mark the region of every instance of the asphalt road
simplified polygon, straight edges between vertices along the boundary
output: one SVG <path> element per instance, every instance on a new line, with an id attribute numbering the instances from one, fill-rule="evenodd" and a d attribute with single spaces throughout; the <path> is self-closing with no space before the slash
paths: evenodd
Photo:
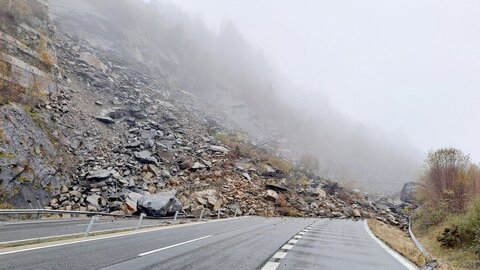
<path id="1" fill-rule="evenodd" d="M 6 254 L 0 250 L 0 269 L 177 269 L 263 269 L 274 269 L 267 265 L 283 246 L 301 233 L 302 237 L 288 251 L 283 259 L 279 261 L 279 269 L 406 269 L 372 240 L 362 227 L 362 223 L 344 220 L 334 221 L 315 219 L 288 218 L 290 219 L 249 217 L 236 219 L 160 229 L 152 231 L 77 243 L 16 252 Z"/>
<path id="2" fill-rule="evenodd" d="M 302 236 L 294 246 L 280 262 L 278 269 L 350 269 L 363 270 L 408 269 L 398 261 L 372 239 L 367 233 L 364 227 L 363 221 L 327 220 L 325 222 L 311 228 L 309 232 Z"/>
<path id="3" fill-rule="evenodd" d="M 63 220 L 49 220 L 27 221 L 3 222 L 0 228 L 0 244 L 6 242 L 30 239 L 69 234 L 84 233 L 91 219 L 86 218 L 81 219 Z M 126 228 L 131 227 L 135 227 L 138 223 L 138 219 L 115 219 L 106 217 L 95 222 L 91 229 L 91 232 L 105 230 Z M 142 226 L 158 224 L 166 221 L 162 220 L 144 219 L 142 222 Z"/>

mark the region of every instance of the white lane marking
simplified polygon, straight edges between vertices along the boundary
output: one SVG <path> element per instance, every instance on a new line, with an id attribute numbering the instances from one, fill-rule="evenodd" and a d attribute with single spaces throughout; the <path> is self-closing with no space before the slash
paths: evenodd
<path id="1" fill-rule="evenodd" d="M 286 252 L 282 252 L 280 251 L 276 253 L 273 257 L 275 259 L 281 259 L 286 258 L 284 257 L 288 254 Z"/>
<path id="2" fill-rule="evenodd" d="M 411 262 L 407 259 L 389 247 L 382 241 L 376 237 L 370 229 L 368 225 L 367 220 L 364 220 L 364 227 L 367 232 L 370 236 L 373 239 L 385 250 L 392 256 L 409 270 L 418 270 L 418 267 Z"/>
<path id="3" fill-rule="evenodd" d="M 36 250 L 47 248 L 62 246 L 74 244 L 87 242 L 107 239 L 120 237 L 138 234 L 158 231 L 172 229 L 192 226 L 211 223 L 215 222 L 235 220 L 233 219 L 249 218 L 243 216 L 242 217 L 231 218 L 227 219 L 220 219 L 203 222 L 190 223 L 184 224 L 173 225 L 164 227 L 149 229 L 138 231 L 128 232 L 116 235 L 105 236 L 96 238 L 78 240 L 64 243 L 60 243 L 42 246 L 22 249 L 3 252 L 0 252 L 0 256 L 3 255 Z M 41 238 L 32 239 L 32 240 L 41 239 Z M 11 242 L 16 242 L 15 240 Z M 94 231 L 97 233 L 98 231 Z M 107 231 L 109 230 L 104 230 Z M 69 235 L 64 235 L 67 236 Z"/>
<path id="4" fill-rule="evenodd" d="M 153 250 L 139 254 L 140 255 L 137 255 L 141 257 L 147 255 L 164 250 L 179 246 L 197 241 L 211 237 L 213 235 L 209 235 L 207 236 L 201 237 L 194 239 L 186 241 L 172 245 L 165 247 Z"/>
<path id="5" fill-rule="evenodd" d="M 114 224 L 123 223 L 127 222 L 134 223 L 138 222 L 138 220 L 124 220 L 122 221 L 112 221 L 114 222 L 108 221 L 101 221 L 97 223 L 94 223 L 94 225 L 103 225 Z M 74 225 L 76 226 L 80 226 L 84 227 L 89 225 L 88 221 L 87 223 L 79 224 Z"/>
<path id="6" fill-rule="evenodd" d="M 277 267 L 281 264 L 277 262 L 268 262 L 260 269 L 263 270 L 273 270 L 277 269 Z"/>
<path id="7" fill-rule="evenodd" d="M 321 222 L 323 223 L 323 219 L 314 223 L 312 223 L 296 235 L 295 235 L 272 256 L 269 260 L 261 269 L 262 270 L 276 270 L 279 265 L 280 265 L 279 260 L 284 259 L 287 254 L 288 250 L 291 250 L 293 247 L 298 241 L 306 232 L 310 231 L 313 227 L 317 225 Z"/>

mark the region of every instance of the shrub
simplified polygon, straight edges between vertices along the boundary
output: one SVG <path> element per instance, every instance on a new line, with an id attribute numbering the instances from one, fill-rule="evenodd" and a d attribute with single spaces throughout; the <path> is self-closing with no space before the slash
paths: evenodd
<path id="1" fill-rule="evenodd" d="M 456 225 L 458 229 L 462 242 L 475 251 L 477 255 L 480 255 L 480 200 L 476 200 L 469 209 L 462 217 L 457 220 Z"/>
<path id="2" fill-rule="evenodd" d="M 419 184 L 418 195 L 422 201 L 435 203 L 440 201 L 447 202 L 449 207 L 454 211 L 460 211 L 466 208 L 468 184 L 469 180 L 467 176 L 467 171 L 471 164 L 469 156 L 463 154 L 460 150 L 452 148 L 444 148 L 429 153 L 426 162 L 426 168 L 419 178 Z"/>
<path id="3" fill-rule="evenodd" d="M 444 221 L 447 217 L 449 213 L 449 208 L 448 203 L 444 202 L 440 202 L 435 204 L 429 203 L 422 206 L 414 213 L 413 217 L 415 221 L 415 225 L 421 233 L 425 232 L 430 228 L 439 224 Z"/>
<path id="4" fill-rule="evenodd" d="M 42 35 L 39 42 L 38 51 L 42 62 L 43 62 L 49 67 L 53 65 L 53 60 L 48 51 L 48 46 L 46 41 L 44 37 Z"/>

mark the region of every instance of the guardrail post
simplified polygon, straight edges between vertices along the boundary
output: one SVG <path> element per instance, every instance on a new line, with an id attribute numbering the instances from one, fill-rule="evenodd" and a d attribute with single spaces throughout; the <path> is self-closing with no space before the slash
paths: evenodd
<path id="1" fill-rule="evenodd" d="M 235 211 L 234 217 L 236 217 L 238 212 L 238 207 Z"/>
<path id="2" fill-rule="evenodd" d="M 144 217 L 145 216 L 147 216 L 143 213 L 141 213 L 138 221 L 136 229 L 138 230 L 140 228 L 142 221 Z"/>
<path id="3" fill-rule="evenodd" d="M 205 209 L 202 209 L 202 210 L 199 217 L 197 221 L 202 221 L 200 220 L 204 217 L 203 216 Z"/>
<path id="4" fill-rule="evenodd" d="M 175 224 L 177 220 L 178 214 L 180 212 L 176 211 L 174 217 L 173 224 Z"/>
<path id="5" fill-rule="evenodd" d="M 217 219 L 220 219 L 220 215 L 221 211 L 220 208 L 217 212 Z"/>
<path id="6" fill-rule="evenodd" d="M 84 237 L 87 237 L 90 232 L 91 228 L 92 228 L 93 224 L 98 218 L 97 216 L 93 215 L 91 218 L 86 230 L 86 233 L 85 231 Z"/>

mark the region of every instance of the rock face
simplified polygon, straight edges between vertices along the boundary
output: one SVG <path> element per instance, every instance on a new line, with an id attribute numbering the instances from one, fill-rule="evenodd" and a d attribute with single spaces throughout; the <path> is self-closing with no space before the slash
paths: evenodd
<path id="1" fill-rule="evenodd" d="M 22 207 L 41 207 L 49 201 L 49 194 L 44 190 L 51 186 L 55 186 L 64 181 L 58 171 L 62 163 L 62 159 L 52 142 L 47 131 L 42 129 L 31 117 L 42 117 L 36 114 L 31 114 L 22 107 L 16 104 L 8 104 L 0 107 L 0 190 L 13 195 L 10 203 Z"/>

